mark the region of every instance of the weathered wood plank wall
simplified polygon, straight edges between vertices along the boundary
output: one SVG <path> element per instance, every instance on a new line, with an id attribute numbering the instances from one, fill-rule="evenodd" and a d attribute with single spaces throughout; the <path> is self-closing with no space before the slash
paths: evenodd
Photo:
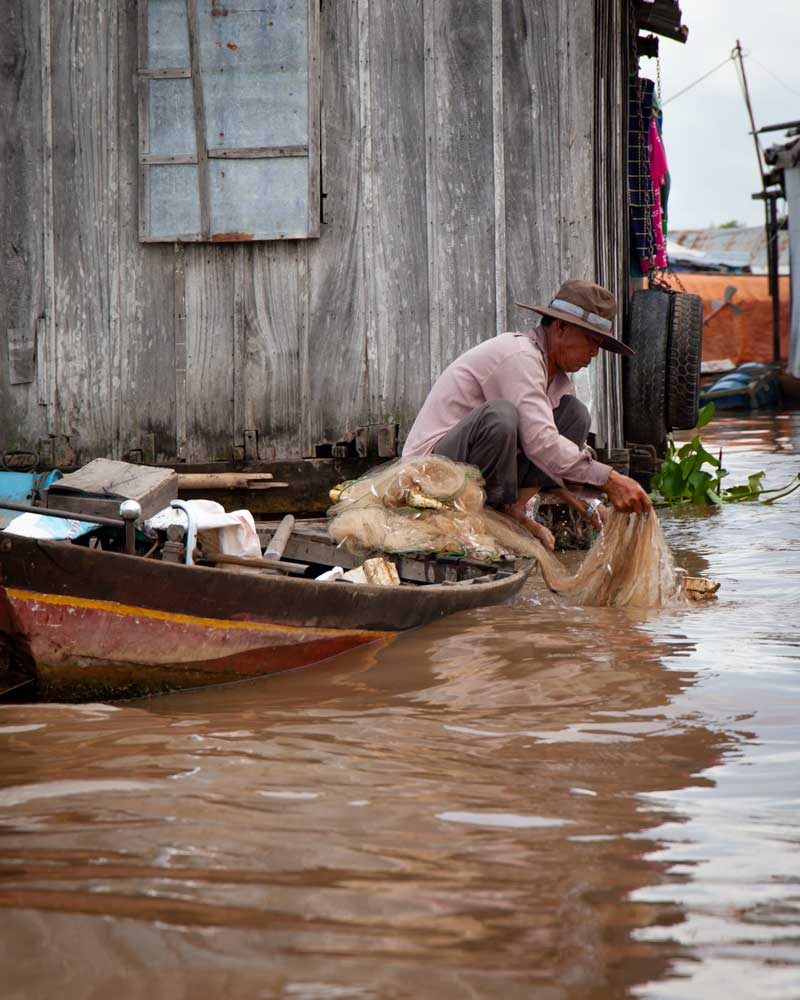
<path id="1" fill-rule="evenodd" d="M 43 150 L 39 4 L 16 4 L 4 13 L 0 44 L 0 231 L 0 358 L 4 359 L 0 372 L 0 420 L 3 447 L 7 450 L 35 447 L 38 439 L 46 434 L 46 367 L 41 364 L 47 331 L 38 319 L 45 313 Z"/>
<path id="2" fill-rule="evenodd" d="M 492 5 L 481 0 L 442 0 L 426 5 L 431 9 L 425 45 L 430 46 L 428 98 L 426 105 L 426 127 L 429 149 L 427 182 L 431 189 L 430 234 L 430 299 L 431 327 L 437 331 L 431 346 L 431 374 L 434 379 L 452 358 L 495 332 L 494 231 L 494 173 L 492 75 Z"/>
<path id="3" fill-rule="evenodd" d="M 0 45 L 0 118 L 4 180 L 0 193 L 0 308 L 12 333 L 0 338 L 0 351 L 17 364 L 21 344 L 39 334 L 34 382 L 18 384 L 7 362 L 0 373 L 1 448 L 34 447 L 48 436 L 61 459 L 137 453 L 144 461 L 299 458 L 370 425 L 397 422 L 406 430 L 435 377 L 458 353 L 504 328 L 531 325 L 533 316 L 512 303 L 545 301 L 565 276 L 594 277 L 598 252 L 593 206 L 599 176 L 593 158 L 596 124 L 596 13 L 621 0 L 324 0 L 321 9 L 321 48 L 323 228 L 320 240 L 238 245 L 143 245 L 138 242 L 137 0 L 16 0 Z"/>
<path id="4" fill-rule="evenodd" d="M 594 106 L 594 77 L 580 68 L 593 65 L 594 0 L 577 0 L 570 4 L 508 4 L 504 13 L 504 85 L 507 224 L 507 282 L 511 327 L 523 328 L 535 325 L 535 314 L 513 306 L 515 300 L 537 305 L 549 300 L 565 277 L 593 279 L 595 239 L 592 163 Z M 591 387 L 583 375 L 582 396 L 590 403 Z"/>
<path id="5" fill-rule="evenodd" d="M 185 439 L 186 412 L 182 404 L 179 422 L 178 386 L 183 384 L 183 367 L 176 356 L 176 345 L 183 333 L 181 318 L 185 312 L 181 267 L 183 259 L 170 244 L 139 244 L 138 211 L 139 182 L 138 147 L 138 105 L 135 88 L 131 86 L 138 68 L 138 21 L 136 0 L 119 0 L 117 17 L 116 68 L 113 79 L 117 120 L 110 125 L 109 142 L 116 142 L 116 224 L 117 263 L 112 272 L 118 285 L 112 293 L 112 314 L 119 329 L 119 372 L 116 395 L 117 419 L 116 451 L 119 455 L 133 449 L 141 450 L 144 462 L 155 460 L 154 445 L 162 456 L 182 456 L 178 433 Z"/>
<path id="6" fill-rule="evenodd" d="M 236 278 L 237 291 L 241 297 L 243 350 L 234 360 L 234 370 L 239 375 L 234 381 L 235 400 L 242 400 L 234 415 L 234 428 L 243 428 L 246 458 L 269 461 L 285 457 L 295 458 L 307 453 L 309 400 L 307 343 L 308 295 L 307 243 L 298 241 L 290 243 L 273 243 L 239 247 L 239 272 Z M 258 437 L 255 441 L 251 432 L 258 432 Z"/>
<path id="7" fill-rule="evenodd" d="M 365 155 L 369 223 L 365 270 L 368 274 L 368 415 L 377 423 L 390 422 L 398 412 L 414 413 L 421 405 L 430 380 L 430 335 L 427 255 L 419 252 L 427 246 L 425 98 L 425 19 L 421 0 L 399 0 L 395 3 L 365 5 L 368 9 L 368 95 Z"/>
<path id="8" fill-rule="evenodd" d="M 111 420 L 113 347 L 110 307 L 111 275 L 116 256 L 112 217 L 116 212 L 118 179 L 109 166 L 114 143 L 110 140 L 109 127 L 115 131 L 113 92 L 109 94 L 109 73 L 115 58 L 115 39 L 111 36 L 108 7 L 89 0 L 75 0 L 66 4 L 50 4 L 52 135 L 52 225 L 55 271 L 50 307 L 55 318 L 56 405 L 54 429 L 79 443 L 113 441 Z"/>
<path id="9" fill-rule="evenodd" d="M 364 421 L 366 401 L 366 340 L 367 306 L 364 268 L 365 212 L 363 195 L 362 132 L 359 37 L 361 9 L 357 0 L 324 5 L 321 29 L 322 63 L 321 85 L 323 131 L 322 138 L 325 205 L 325 231 L 318 245 L 308 245 L 309 269 L 308 380 L 310 398 L 303 403 L 309 410 L 309 445 L 325 440 L 334 441 Z"/>
<path id="10" fill-rule="evenodd" d="M 629 291 L 627 242 L 622 236 L 628 229 L 626 129 L 622 118 L 627 112 L 627 85 L 631 66 L 632 26 L 629 8 L 625 0 L 596 0 L 595 69 L 596 87 L 594 143 L 600 154 L 595 156 L 596 226 L 595 255 L 597 280 L 611 289 L 617 298 L 619 318 L 627 313 Z M 624 444 L 621 401 L 622 393 L 621 358 L 603 352 L 596 385 L 599 423 L 604 428 L 607 448 L 621 448 Z"/>

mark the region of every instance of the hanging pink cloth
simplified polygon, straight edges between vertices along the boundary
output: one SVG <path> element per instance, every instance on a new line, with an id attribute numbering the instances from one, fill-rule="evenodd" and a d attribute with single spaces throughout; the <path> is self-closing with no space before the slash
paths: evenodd
<path id="1" fill-rule="evenodd" d="M 650 165 L 650 174 L 652 186 L 652 204 L 651 211 L 654 252 L 654 265 L 660 269 L 666 269 L 668 264 L 663 226 L 661 195 L 661 189 L 665 181 L 668 169 L 666 156 L 654 115 L 650 120 L 648 131 L 648 149 Z M 647 267 L 643 266 L 643 270 L 649 270 L 649 262 Z"/>

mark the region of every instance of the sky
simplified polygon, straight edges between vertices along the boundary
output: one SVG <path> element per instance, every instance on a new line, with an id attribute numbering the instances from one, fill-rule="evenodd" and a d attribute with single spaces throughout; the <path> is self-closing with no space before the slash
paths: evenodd
<path id="1" fill-rule="evenodd" d="M 747 225 L 764 225 L 763 203 L 751 200 L 751 194 L 762 188 L 747 111 L 734 62 L 729 62 L 681 96 L 670 98 L 725 60 L 740 39 L 756 127 L 800 119 L 800 0 L 680 0 L 682 23 L 690 28 L 686 45 L 660 37 L 661 93 L 664 109 L 663 134 L 672 183 L 669 198 L 669 230 L 717 226 L 734 219 Z M 643 57 L 639 69 L 644 77 L 656 79 L 656 60 Z M 761 136 L 762 149 L 785 141 L 783 131 Z M 779 212 L 786 209 L 783 202 L 778 203 Z"/>

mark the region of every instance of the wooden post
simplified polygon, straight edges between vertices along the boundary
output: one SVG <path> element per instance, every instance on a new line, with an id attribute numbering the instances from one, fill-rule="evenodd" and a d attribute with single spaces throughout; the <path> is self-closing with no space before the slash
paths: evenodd
<path id="1" fill-rule="evenodd" d="M 271 560 L 280 560 L 295 524 L 295 518 L 291 515 L 286 515 L 282 520 L 264 551 L 264 559 Z"/>
<path id="2" fill-rule="evenodd" d="M 778 193 L 770 190 L 768 201 L 769 206 L 767 231 L 768 239 L 768 257 L 772 302 L 773 334 L 773 359 L 776 364 L 780 364 L 781 360 L 780 343 L 780 297 L 779 274 L 779 253 L 777 211 L 777 201 Z"/>

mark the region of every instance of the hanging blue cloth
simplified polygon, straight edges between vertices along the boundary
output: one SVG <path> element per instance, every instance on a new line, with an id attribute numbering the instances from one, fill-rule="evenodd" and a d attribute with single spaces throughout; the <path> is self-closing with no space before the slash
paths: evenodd
<path id="1" fill-rule="evenodd" d="M 634 277 L 641 277 L 647 273 L 640 262 L 649 260 L 654 242 L 652 231 L 651 204 L 651 179 L 648 149 L 648 131 L 653 108 L 654 81 L 639 77 L 636 73 L 629 76 L 628 105 L 628 137 L 627 162 L 629 201 L 629 219 L 631 239 L 631 251 L 630 274 Z"/>

